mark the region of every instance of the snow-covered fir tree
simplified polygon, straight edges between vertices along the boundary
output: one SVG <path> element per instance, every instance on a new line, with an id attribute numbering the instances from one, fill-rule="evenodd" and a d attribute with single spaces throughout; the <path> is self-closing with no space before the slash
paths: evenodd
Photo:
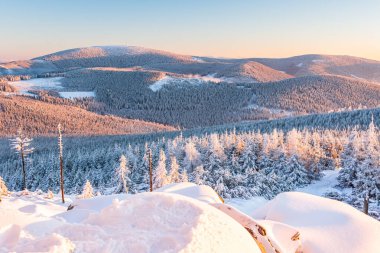
<path id="1" fill-rule="evenodd" d="M 94 197 L 94 193 L 93 188 L 89 180 L 87 180 L 83 188 L 82 193 L 79 198 L 86 199 Z"/>
<path id="2" fill-rule="evenodd" d="M 163 149 L 161 149 L 159 154 L 159 158 L 158 163 L 156 167 L 153 172 L 153 189 L 157 189 L 160 188 L 168 183 L 168 178 L 166 166 L 166 157 L 165 153 Z"/>
<path id="3" fill-rule="evenodd" d="M 177 183 L 181 181 L 179 170 L 179 165 L 175 156 L 172 156 L 170 159 L 170 169 L 168 177 L 168 182 L 173 183 Z"/>
<path id="4" fill-rule="evenodd" d="M 21 159 L 22 173 L 22 179 L 23 177 L 22 184 L 22 189 L 25 190 L 27 189 L 26 176 L 26 168 L 27 156 L 32 153 L 34 149 L 30 146 L 33 139 L 32 138 L 28 138 L 23 132 L 22 128 L 20 127 L 17 132 L 17 136 L 13 139 L 11 141 L 11 145 L 14 150 L 19 154 Z"/>
<path id="5" fill-rule="evenodd" d="M 128 193 L 129 189 L 129 186 L 131 181 L 129 177 L 130 171 L 128 166 L 128 162 L 126 157 L 124 156 L 126 155 L 121 155 L 120 159 L 120 163 L 116 170 L 117 184 L 115 191 L 115 193 Z"/>

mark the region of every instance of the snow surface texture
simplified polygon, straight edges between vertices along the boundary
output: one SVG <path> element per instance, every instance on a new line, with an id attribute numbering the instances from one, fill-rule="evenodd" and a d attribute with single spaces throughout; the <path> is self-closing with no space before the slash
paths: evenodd
<path id="1" fill-rule="evenodd" d="M 211 187 L 204 185 L 197 185 L 193 183 L 187 182 L 183 182 L 185 183 L 175 183 L 167 185 L 157 190 L 157 192 L 162 192 L 173 193 L 193 198 L 199 200 L 208 204 L 221 203 L 223 202 L 221 198 L 218 195 Z"/>
<path id="2" fill-rule="evenodd" d="M 262 219 L 284 223 L 294 227 L 300 231 L 303 248 L 303 252 L 308 253 L 326 253 L 330 252 L 339 253 L 356 253 L 369 252 L 374 253 L 379 252 L 380 246 L 380 222 L 366 215 L 352 207 L 344 203 L 337 201 L 311 195 L 305 193 L 291 192 L 280 194 L 270 201 L 264 206 L 254 211 L 250 214 L 253 218 Z"/>
<path id="3" fill-rule="evenodd" d="M 59 197 L 50 199 L 38 192 L 23 196 L 15 193 L 10 196 L 4 196 L 0 205 L 0 252 L 156 252 L 260 252 L 257 245 L 245 229 L 229 216 L 206 203 L 223 205 L 215 192 L 206 186 L 199 186 L 189 183 L 171 184 L 159 190 L 164 192 L 144 193 L 132 195 L 125 194 L 100 196 L 89 199 L 75 199 L 66 195 L 66 204 L 61 204 Z M 293 228 L 300 232 L 303 252 L 310 253 L 348 252 L 353 253 L 377 253 L 380 248 L 380 223 L 352 207 L 337 201 L 298 192 L 281 193 L 274 199 L 266 203 L 262 198 L 247 200 L 231 199 L 231 204 L 253 218 L 264 227 L 270 237 L 275 239 L 274 243 L 283 247 L 289 247 L 283 243 L 289 242 L 289 235 L 293 234 Z M 73 204 L 74 209 L 66 211 L 68 204 Z M 335 178 L 331 174 L 325 181 L 329 181 Z M 315 188 L 311 192 L 322 193 Z M 327 186 L 318 186 L 327 190 Z M 286 238 L 281 237 L 285 234 Z"/>
<path id="4" fill-rule="evenodd" d="M 216 252 L 260 252 L 258 247 L 247 231 L 230 217 L 211 206 L 193 199 L 175 194 L 154 192 L 131 195 L 112 195 L 74 201 L 74 210 L 66 211 L 66 207 L 60 204 L 58 199 L 50 200 L 34 194 L 17 198 L 13 197 L 4 197 L 0 210 L 0 252 L 14 251 L 19 252 L 31 251 L 46 252 L 103 252 Z"/>

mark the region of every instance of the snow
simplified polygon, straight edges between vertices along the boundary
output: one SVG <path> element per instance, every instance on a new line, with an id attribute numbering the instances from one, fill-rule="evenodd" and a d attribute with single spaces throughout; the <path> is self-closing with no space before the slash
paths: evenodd
<path id="1" fill-rule="evenodd" d="M 69 196 L 66 197 L 68 204 L 59 204 L 59 198 L 46 199 L 41 195 L 33 193 L 27 196 L 18 197 L 14 194 L 9 197 L 4 197 L 0 205 L 0 252 L 7 252 L 11 251 L 20 252 L 30 251 L 45 252 L 105 252 L 247 252 L 260 252 L 258 247 L 247 231 L 231 218 L 213 207 L 194 199 L 177 194 L 160 192 L 142 193 L 134 195 L 117 195 L 101 196 L 89 199 L 71 201 Z M 74 209 L 66 211 L 67 205 L 72 202 Z"/>
<path id="2" fill-rule="evenodd" d="M 319 196 L 323 196 L 324 194 L 333 191 L 337 191 L 338 189 L 334 187 L 339 184 L 338 183 L 337 178 L 339 174 L 339 170 L 326 170 L 322 172 L 321 171 L 322 176 L 321 180 L 316 181 L 311 184 L 310 184 L 305 187 L 297 189 L 296 191 L 301 192 L 307 193 Z"/>
<path id="3" fill-rule="evenodd" d="M 76 92 L 59 92 L 59 95 L 63 98 L 72 99 L 77 98 L 94 97 L 95 97 L 95 92 L 89 91 L 91 92 L 78 91 Z"/>
<path id="4" fill-rule="evenodd" d="M 325 60 L 312 60 L 313 63 L 320 63 L 327 62 Z"/>
<path id="5" fill-rule="evenodd" d="M 302 67 L 304 63 L 302 62 L 298 64 L 297 63 L 297 67 Z"/>
<path id="6" fill-rule="evenodd" d="M 222 203 L 223 201 L 218 195 L 211 187 L 204 185 L 200 185 L 200 186 L 193 183 L 186 182 L 184 183 L 175 183 L 167 185 L 157 190 L 157 192 L 162 192 L 173 193 L 193 198 L 209 204 L 216 203 Z"/>
<path id="7" fill-rule="evenodd" d="M 367 252 L 377 252 L 380 247 L 380 222 L 341 202 L 305 193 L 324 194 L 336 183 L 337 171 L 325 171 L 322 180 L 302 189 L 305 192 L 289 192 L 280 194 L 270 201 L 257 197 L 248 200 L 238 199 L 230 199 L 225 205 L 217 194 L 208 186 L 198 186 L 192 183 L 169 184 L 153 193 L 141 193 L 132 195 L 122 194 L 99 196 L 88 199 L 78 199 L 73 196 L 66 196 L 66 203 L 62 204 L 58 196 L 49 199 L 44 193 L 32 192 L 27 195 L 16 193 L 2 197 L 0 204 L 0 252 L 156 252 L 260 252 L 258 245 L 265 247 L 267 253 L 277 249 L 281 252 L 293 252 L 301 245 L 304 253 L 335 252 L 348 252 L 352 253 Z M 254 240 L 244 228 L 249 228 L 256 236 Z M 299 233 L 300 240 L 291 240 Z M 69 205 L 75 206 L 72 210 L 66 211 Z M 261 228 L 266 231 L 264 235 L 259 232 Z"/>
<path id="8" fill-rule="evenodd" d="M 304 193 L 293 192 L 279 194 L 265 206 L 251 213 L 253 218 L 275 221 L 287 224 L 296 228 L 300 231 L 303 248 L 303 252 L 307 253 L 344 252 L 358 253 L 363 252 L 377 252 L 380 248 L 380 222 L 366 215 L 345 203 Z"/>
<path id="9" fill-rule="evenodd" d="M 28 80 L 24 80 L 20 81 L 10 82 L 10 84 L 18 89 L 19 93 L 23 94 L 24 95 L 30 95 L 32 94 L 28 91 L 39 90 L 49 90 L 62 89 L 61 82 L 62 77 L 55 77 L 51 78 L 37 78 Z"/>
<path id="10" fill-rule="evenodd" d="M 160 90 L 165 86 L 174 85 L 176 86 L 191 85 L 197 86 L 203 84 L 211 82 L 212 83 L 218 83 L 222 81 L 221 79 L 217 78 L 216 78 L 212 75 L 203 76 L 197 75 L 187 75 L 189 76 L 182 77 L 178 77 L 166 76 L 150 85 L 149 88 L 154 92 L 156 92 Z"/>
<path id="11" fill-rule="evenodd" d="M 193 55 L 192 60 L 194 61 L 204 63 L 202 62 L 206 62 L 204 60 L 198 57 L 194 57 Z"/>
<path id="12" fill-rule="evenodd" d="M 38 78 L 20 81 L 10 82 L 11 85 L 17 88 L 18 92 L 23 95 L 32 96 L 36 96 L 29 91 L 44 90 L 52 90 L 54 91 L 63 89 L 63 86 L 61 86 L 62 80 L 63 77 L 55 77 L 51 78 Z M 95 97 L 95 92 L 89 91 L 60 91 L 59 94 L 62 98 L 72 99 L 77 98 L 91 97 Z"/>

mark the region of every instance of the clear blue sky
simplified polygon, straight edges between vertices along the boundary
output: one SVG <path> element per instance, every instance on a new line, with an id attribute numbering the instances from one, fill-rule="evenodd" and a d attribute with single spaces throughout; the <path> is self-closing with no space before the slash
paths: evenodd
<path id="1" fill-rule="evenodd" d="M 34 0 L 0 0 L 1 22 L 0 59 L 5 60 L 29 58 L 64 49 L 96 45 L 135 45 L 187 54 L 232 57 L 280 57 L 311 53 L 355 55 L 380 60 L 380 0 L 168 0 Z"/>

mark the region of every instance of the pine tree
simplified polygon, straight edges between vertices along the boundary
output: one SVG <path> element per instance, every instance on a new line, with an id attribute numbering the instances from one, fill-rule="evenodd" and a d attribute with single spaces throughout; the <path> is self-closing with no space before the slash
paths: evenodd
<path id="1" fill-rule="evenodd" d="M 32 140 L 32 139 L 25 136 L 23 132 L 21 126 L 18 130 L 17 136 L 13 139 L 11 141 L 12 148 L 19 154 L 22 162 L 22 167 L 23 179 L 22 188 L 23 190 L 27 190 L 26 181 L 26 160 L 27 156 L 33 152 L 34 148 L 30 147 Z"/>
<path id="2" fill-rule="evenodd" d="M 88 181 L 90 180 L 87 180 L 83 188 L 82 194 L 79 196 L 83 199 L 86 199 L 94 197 L 93 188 L 90 182 Z"/>
<path id="3" fill-rule="evenodd" d="M 156 189 L 160 188 L 168 183 L 168 178 L 166 166 L 166 156 L 163 150 L 161 149 L 160 151 L 158 164 L 153 173 L 153 188 Z"/>
<path id="4" fill-rule="evenodd" d="M 128 193 L 129 189 L 129 185 L 131 180 L 129 178 L 130 171 L 128 167 L 128 163 L 127 158 L 123 155 L 122 154 L 119 161 L 120 161 L 119 167 L 116 170 L 118 185 L 116 189 L 115 193 L 121 193 L 123 192 Z"/>

